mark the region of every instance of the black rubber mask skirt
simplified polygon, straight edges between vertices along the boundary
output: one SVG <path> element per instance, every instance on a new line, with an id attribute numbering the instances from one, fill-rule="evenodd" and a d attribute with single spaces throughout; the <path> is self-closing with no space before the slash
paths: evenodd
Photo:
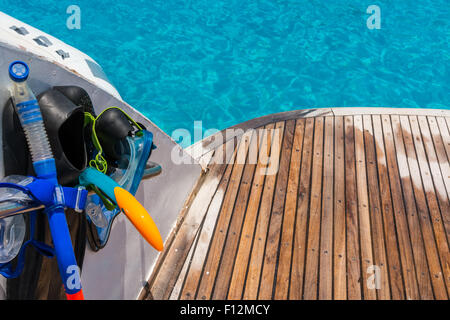
<path id="1" fill-rule="evenodd" d="M 85 95 L 87 95 L 83 89 L 76 87 L 58 87 L 58 89 L 50 89 L 41 94 L 37 97 L 56 163 L 59 184 L 66 186 L 73 186 L 78 184 L 78 176 L 87 167 L 87 155 L 84 137 L 84 111 L 87 107 L 83 105 L 76 105 L 72 100 L 86 101 Z M 4 108 L 3 119 L 3 144 L 5 171 L 6 175 L 16 174 L 25 175 L 34 175 L 26 141 L 11 99 Z M 73 95 L 69 98 L 63 94 L 64 90 Z"/>

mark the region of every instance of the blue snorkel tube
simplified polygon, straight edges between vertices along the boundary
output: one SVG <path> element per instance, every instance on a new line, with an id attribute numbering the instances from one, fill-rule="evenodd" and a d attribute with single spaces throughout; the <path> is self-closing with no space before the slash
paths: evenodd
<path id="1" fill-rule="evenodd" d="M 55 162 L 43 121 L 39 105 L 33 93 L 26 83 L 29 73 L 29 69 L 26 63 L 21 61 L 16 61 L 10 64 L 9 71 L 10 78 L 13 82 L 13 90 L 12 94 L 17 113 L 24 131 L 36 174 L 37 178 L 31 192 L 45 207 L 45 211 L 48 217 L 49 225 L 53 241 L 55 253 L 66 294 L 68 300 L 83 300 L 80 272 L 75 256 L 64 210 L 67 205 L 66 196 L 71 188 L 63 188 L 58 184 L 56 167 Z M 88 196 L 86 191 L 83 196 Z"/>

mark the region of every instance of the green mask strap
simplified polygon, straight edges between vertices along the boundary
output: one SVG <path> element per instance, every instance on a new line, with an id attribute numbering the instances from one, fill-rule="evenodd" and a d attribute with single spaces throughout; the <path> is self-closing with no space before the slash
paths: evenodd
<path id="1" fill-rule="evenodd" d="M 94 159 L 90 160 L 89 166 L 94 168 L 103 173 L 107 173 L 107 162 L 103 156 L 103 151 L 95 130 L 96 120 L 99 119 L 102 114 L 106 111 L 114 108 L 120 110 L 127 118 L 138 130 L 136 133 L 137 136 L 142 136 L 142 127 L 124 111 L 120 108 L 115 106 L 104 109 L 96 118 L 89 113 L 85 111 L 85 118 L 84 125 L 92 125 L 92 137 L 93 143 L 97 151 L 98 151 Z"/>
<path id="2" fill-rule="evenodd" d="M 92 139 L 94 146 L 98 152 L 93 160 L 92 158 L 89 162 L 89 166 L 94 168 L 103 173 L 107 173 L 107 162 L 103 156 L 102 154 L 103 152 L 101 145 L 96 134 L 95 128 L 96 120 L 99 118 L 94 118 L 91 113 L 85 112 L 85 119 L 84 124 L 85 126 L 90 125 L 92 126 Z"/>

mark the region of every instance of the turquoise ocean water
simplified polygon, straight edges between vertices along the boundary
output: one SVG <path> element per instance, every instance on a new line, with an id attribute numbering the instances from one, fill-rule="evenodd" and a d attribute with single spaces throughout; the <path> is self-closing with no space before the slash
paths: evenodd
<path id="1" fill-rule="evenodd" d="M 194 129 L 194 121 L 201 121 L 204 129 L 222 129 L 247 120 L 272 113 L 305 108 L 328 107 L 383 107 L 450 108 L 450 4 L 448 0 L 398 1 L 350 0 L 179 0 L 114 0 L 60 0 L 0 0 L 0 10 L 57 37 L 94 58 L 103 68 L 124 99 L 147 116 L 170 135 L 176 128 Z M 78 5 L 81 10 L 81 30 L 70 30 L 66 27 L 67 9 L 71 5 Z M 370 30 L 365 23 L 370 15 L 366 11 L 370 5 L 378 5 L 381 10 L 381 30 Z"/>

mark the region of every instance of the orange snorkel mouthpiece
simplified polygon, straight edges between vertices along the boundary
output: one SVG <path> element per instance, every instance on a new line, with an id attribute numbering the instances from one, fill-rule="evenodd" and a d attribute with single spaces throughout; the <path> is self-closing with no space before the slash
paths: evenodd
<path id="1" fill-rule="evenodd" d="M 123 211 L 128 218 L 140 233 L 156 250 L 161 251 L 163 250 L 163 242 L 161 236 L 157 227 L 153 220 L 146 210 L 137 200 L 133 195 L 124 189 L 117 186 L 114 190 L 115 197 L 118 205 Z"/>

